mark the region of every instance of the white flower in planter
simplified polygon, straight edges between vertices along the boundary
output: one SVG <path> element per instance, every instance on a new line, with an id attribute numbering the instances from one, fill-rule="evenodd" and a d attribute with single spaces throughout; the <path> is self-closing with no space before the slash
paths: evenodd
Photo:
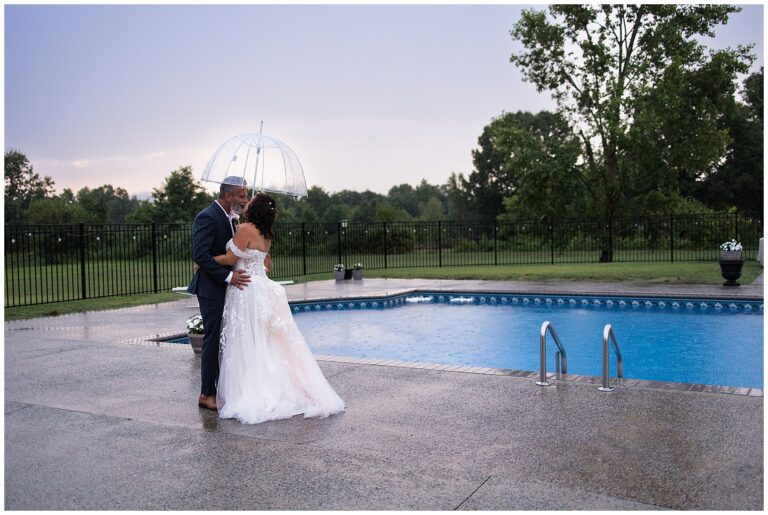
<path id="1" fill-rule="evenodd" d="M 730 240 L 732 241 L 727 241 L 720 245 L 721 251 L 742 251 L 742 244 L 734 239 Z"/>
<path id="2" fill-rule="evenodd" d="M 197 314 L 187 320 L 187 327 L 188 333 L 193 334 L 204 334 L 204 329 L 202 316 L 199 314 Z"/>

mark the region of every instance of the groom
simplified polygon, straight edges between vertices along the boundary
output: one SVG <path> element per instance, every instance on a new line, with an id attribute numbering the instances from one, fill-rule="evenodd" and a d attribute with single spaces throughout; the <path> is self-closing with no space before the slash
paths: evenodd
<path id="1" fill-rule="evenodd" d="M 193 260 L 199 267 L 186 291 L 197 295 L 204 328 L 203 348 L 201 359 L 201 393 L 198 399 L 198 406 L 216 411 L 216 385 L 219 374 L 219 343 L 227 284 L 243 289 L 251 280 L 244 270 L 231 270 L 216 263 L 212 256 L 225 254 L 227 241 L 234 236 L 235 229 L 228 214 L 232 211 L 238 212 L 242 211 L 247 202 L 246 183 L 242 177 L 226 177 L 221 185 L 218 198 L 196 216 L 192 228 L 192 248 Z"/>

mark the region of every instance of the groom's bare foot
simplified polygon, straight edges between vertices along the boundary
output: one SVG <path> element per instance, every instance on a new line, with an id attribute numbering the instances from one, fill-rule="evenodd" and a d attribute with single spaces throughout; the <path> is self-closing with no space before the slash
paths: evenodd
<path id="1" fill-rule="evenodd" d="M 216 397 L 215 395 L 205 395 L 201 394 L 198 399 L 198 405 L 199 407 L 211 410 L 217 410 Z"/>

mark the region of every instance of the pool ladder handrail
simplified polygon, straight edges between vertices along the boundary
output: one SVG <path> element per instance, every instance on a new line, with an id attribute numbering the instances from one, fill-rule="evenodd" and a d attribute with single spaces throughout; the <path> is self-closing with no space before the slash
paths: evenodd
<path id="1" fill-rule="evenodd" d="M 550 321 L 544 321 L 540 330 L 540 369 L 539 380 L 535 383 L 540 386 L 551 386 L 546 377 L 546 348 L 547 330 L 551 333 L 556 344 L 559 350 L 555 354 L 556 367 L 556 376 L 559 380 L 562 369 L 562 374 L 567 374 L 567 359 L 565 350 L 560 341 Z"/>
<path id="2" fill-rule="evenodd" d="M 610 324 L 606 324 L 603 329 L 602 348 L 602 386 L 598 387 L 598 390 L 604 392 L 610 392 L 614 390 L 614 388 L 609 386 L 609 353 L 608 340 L 611 339 L 616 354 L 617 362 L 617 380 L 623 378 L 623 363 L 622 358 L 613 328 Z"/>

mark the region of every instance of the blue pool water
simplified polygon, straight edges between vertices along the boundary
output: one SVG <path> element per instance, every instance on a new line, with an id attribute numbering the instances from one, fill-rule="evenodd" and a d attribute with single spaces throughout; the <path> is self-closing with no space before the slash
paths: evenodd
<path id="1" fill-rule="evenodd" d="M 292 305 L 296 321 L 314 354 L 322 354 L 537 371 L 539 366 L 539 332 L 543 320 L 551 321 L 567 352 L 569 373 L 598 376 L 601 372 L 603 326 L 608 322 L 613 326 L 622 353 L 625 378 L 759 388 L 763 388 L 763 302 L 717 300 L 612 298 L 601 297 L 420 293 L 383 300 L 366 299 Z M 554 342 L 548 337 L 548 371 L 554 371 Z M 611 350 L 611 376 L 615 377 L 615 357 Z"/>
<path id="2" fill-rule="evenodd" d="M 167 343 L 188 344 L 190 343 L 190 338 L 187 336 L 180 336 L 175 338 L 164 340 L 163 341 Z"/>

